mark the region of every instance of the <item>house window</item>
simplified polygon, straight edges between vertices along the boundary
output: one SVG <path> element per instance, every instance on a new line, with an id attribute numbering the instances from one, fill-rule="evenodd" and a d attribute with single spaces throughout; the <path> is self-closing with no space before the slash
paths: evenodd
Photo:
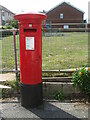
<path id="1" fill-rule="evenodd" d="M 68 29 L 69 27 L 69 25 L 64 25 L 64 29 Z"/>
<path id="2" fill-rule="evenodd" d="M 2 16 L 5 16 L 5 13 L 2 9 Z"/>
<path id="3" fill-rule="evenodd" d="M 2 16 L 2 20 L 5 21 L 5 16 Z"/>
<path id="4" fill-rule="evenodd" d="M 4 22 L 5 20 L 5 13 L 2 9 L 2 14 L 1 18 Z"/>
<path id="5" fill-rule="evenodd" d="M 8 16 L 10 16 L 10 13 L 8 11 Z"/>
<path id="6" fill-rule="evenodd" d="M 63 13 L 60 13 L 60 19 L 63 19 Z"/>

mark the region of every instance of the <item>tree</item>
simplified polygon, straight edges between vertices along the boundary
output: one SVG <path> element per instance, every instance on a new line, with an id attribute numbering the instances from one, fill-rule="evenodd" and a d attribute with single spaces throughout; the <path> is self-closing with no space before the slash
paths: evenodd
<path id="1" fill-rule="evenodd" d="M 18 29 L 18 21 L 14 20 L 10 20 L 6 22 L 8 23 L 7 28 L 10 28 L 8 27 L 12 28 L 10 27 Z"/>

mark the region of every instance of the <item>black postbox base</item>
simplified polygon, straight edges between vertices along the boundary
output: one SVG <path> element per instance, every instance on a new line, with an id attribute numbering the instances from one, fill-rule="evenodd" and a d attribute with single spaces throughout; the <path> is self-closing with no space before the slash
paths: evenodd
<path id="1" fill-rule="evenodd" d="M 36 107 L 42 103 L 43 102 L 42 89 L 42 83 L 37 84 L 33 85 L 28 85 L 21 83 L 20 82 L 21 94 L 21 105 L 26 108 L 35 107 Z"/>

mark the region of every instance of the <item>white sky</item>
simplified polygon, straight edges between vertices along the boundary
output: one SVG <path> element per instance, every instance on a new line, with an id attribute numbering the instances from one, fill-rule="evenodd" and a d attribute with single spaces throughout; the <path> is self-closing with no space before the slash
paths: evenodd
<path id="1" fill-rule="evenodd" d="M 71 4 L 72 5 L 73 5 L 78 8 L 85 12 L 84 19 L 87 19 L 88 17 L 88 3 L 90 0 L 0 0 L 0 5 L 3 5 L 4 6 L 10 10 L 15 13 L 19 13 L 23 11 L 25 12 L 34 11 L 40 11 L 44 10 L 47 11 L 54 7 L 62 2 L 67 1 L 65 2 L 70 2 Z"/>

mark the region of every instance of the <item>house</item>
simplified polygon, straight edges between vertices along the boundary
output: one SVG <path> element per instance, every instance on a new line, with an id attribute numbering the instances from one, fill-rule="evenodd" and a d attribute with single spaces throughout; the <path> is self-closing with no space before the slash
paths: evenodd
<path id="1" fill-rule="evenodd" d="M 57 27 L 59 25 L 60 28 L 67 28 L 65 29 L 75 27 L 80 27 L 80 23 L 84 23 L 84 12 L 81 10 L 75 7 L 69 3 L 67 2 L 62 2 L 62 3 L 49 10 L 50 11 L 46 12 L 47 18 L 46 23 L 49 24 L 50 27 Z M 78 26 L 75 25 L 76 23 L 77 25 Z M 58 25 L 55 25 L 56 24 Z"/>
<path id="2" fill-rule="evenodd" d="M 0 26 L 4 26 L 5 25 L 7 20 L 12 20 L 14 15 L 15 15 L 15 14 L 3 6 L 0 5 Z"/>
<path id="3" fill-rule="evenodd" d="M 90 0 L 88 3 L 88 19 L 87 28 L 90 28 Z"/>

